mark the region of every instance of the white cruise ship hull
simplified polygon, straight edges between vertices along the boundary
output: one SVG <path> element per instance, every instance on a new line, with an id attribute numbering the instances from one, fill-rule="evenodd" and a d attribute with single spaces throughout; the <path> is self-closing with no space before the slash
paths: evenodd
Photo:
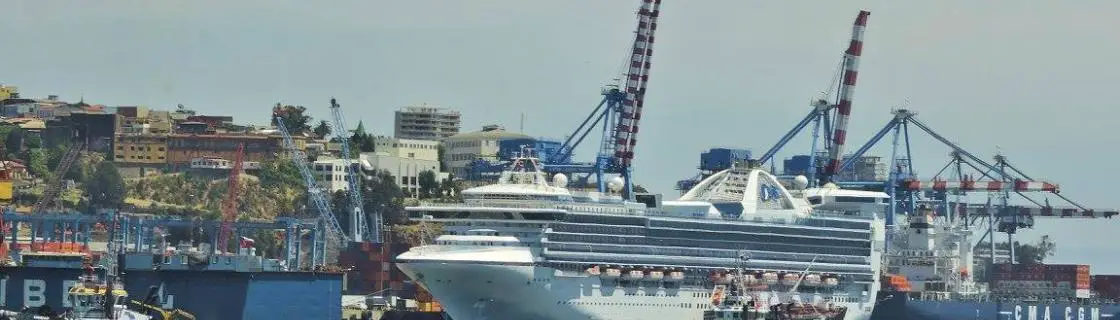
<path id="1" fill-rule="evenodd" d="M 666 289 L 662 288 L 628 288 L 602 285 L 599 277 L 571 272 L 564 272 L 548 267 L 539 267 L 523 262 L 472 262 L 454 258 L 443 260 L 438 258 L 439 253 L 428 253 L 421 259 L 407 259 L 416 256 L 411 252 L 402 255 L 398 267 L 432 294 L 451 318 L 455 320 L 553 319 L 638 320 L 660 319 L 675 320 L 704 320 L 704 311 L 710 308 L 709 291 L 699 288 Z M 869 320 L 873 305 L 867 303 L 835 303 L 848 308 L 843 320 Z M 796 299 L 812 300 L 812 294 L 803 294 Z"/>

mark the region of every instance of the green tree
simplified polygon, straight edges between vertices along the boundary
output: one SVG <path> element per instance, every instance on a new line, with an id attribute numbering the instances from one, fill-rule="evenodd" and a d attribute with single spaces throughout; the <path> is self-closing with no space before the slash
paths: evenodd
<path id="1" fill-rule="evenodd" d="M 331 135 L 332 129 L 326 120 L 321 120 L 317 126 L 313 130 L 313 134 L 320 139 L 323 139 Z"/>
<path id="2" fill-rule="evenodd" d="M 302 106 L 282 105 L 278 102 L 274 108 L 271 122 L 282 121 L 285 127 L 292 136 L 301 135 L 310 132 L 311 128 L 312 118 L 306 114 L 306 108 Z"/>
<path id="3" fill-rule="evenodd" d="M 103 161 L 97 165 L 92 179 L 83 185 L 86 194 L 90 200 L 90 205 L 102 208 L 118 208 L 123 202 L 125 194 L 125 183 L 113 162 L 107 161 Z"/>
<path id="4" fill-rule="evenodd" d="M 352 148 L 356 148 L 360 152 L 375 152 L 375 142 L 373 136 L 365 131 L 363 122 L 359 122 L 358 126 L 353 130 L 349 140 L 349 143 Z"/>
<path id="5" fill-rule="evenodd" d="M 272 159 L 266 160 L 261 163 L 261 169 L 259 170 L 258 177 L 262 186 L 267 188 L 290 187 L 301 187 L 304 183 L 298 168 L 292 162 L 290 158 L 284 157 L 278 157 Z"/>
<path id="6" fill-rule="evenodd" d="M 34 149 L 27 152 L 28 156 L 26 160 L 28 164 L 28 171 L 35 176 L 46 180 L 50 174 L 50 170 L 48 166 L 48 156 L 43 149 Z"/>
<path id="7" fill-rule="evenodd" d="M 365 179 L 363 199 L 365 202 L 365 212 L 370 215 L 378 213 L 382 214 L 382 221 L 387 224 L 401 224 L 406 222 L 407 218 L 404 212 L 402 200 L 404 195 L 395 180 L 387 170 L 379 170 L 369 175 L 369 179 Z"/>
<path id="8" fill-rule="evenodd" d="M 419 197 L 422 199 L 426 199 L 435 196 L 439 193 L 440 189 L 439 181 L 437 179 L 435 172 L 427 170 L 419 173 L 418 177 L 419 191 Z"/>
<path id="9" fill-rule="evenodd" d="M 24 133 L 22 129 L 14 129 L 6 136 L 5 141 L 5 149 L 10 153 L 14 154 L 18 153 L 23 150 L 24 137 Z"/>

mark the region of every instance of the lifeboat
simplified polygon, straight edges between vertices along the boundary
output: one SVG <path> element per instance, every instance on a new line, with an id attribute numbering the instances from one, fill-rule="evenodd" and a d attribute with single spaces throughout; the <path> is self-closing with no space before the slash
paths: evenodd
<path id="1" fill-rule="evenodd" d="M 775 285 L 779 283 L 779 278 L 777 273 L 773 272 L 767 272 L 762 274 L 761 280 L 763 284 L 770 285 Z"/>
<path id="2" fill-rule="evenodd" d="M 810 274 L 805 276 L 802 282 L 802 285 L 805 286 L 813 287 L 818 286 L 821 284 L 821 276 L 817 274 Z"/>
<path id="3" fill-rule="evenodd" d="M 683 281 L 684 279 L 684 273 L 681 271 L 672 271 L 670 272 L 669 273 L 668 280 L 671 281 L 676 282 Z"/>
<path id="4" fill-rule="evenodd" d="M 587 269 L 586 268 L 586 273 L 593 276 L 596 276 L 601 274 L 601 271 L 599 266 L 593 266 Z"/>
<path id="5" fill-rule="evenodd" d="M 644 272 L 641 270 L 629 270 L 624 274 L 624 278 L 629 279 L 642 279 L 644 276 Z"/>
<path id="6" fill-rule="evenodd" d="M 621 275 L 621 270 L 617 268 L 613 268 L 607 267 L 601 276 L 601 277 L 606 278 L 619 278 Z"/>
<path id="7" fill-rule="evenodd" d="M 658 281 L 662 280 L 664 277 L 664 272 L 662 271 L 651 271 L 647 276 L 647 278 L 651 280 Z"/>
<path id="8" fill-rule="evenodd" d="M 839 284 L 839 280 L 838 278 L 834 276 L 830 276 L 823 279 L 823 286 L 828 288 L 837 287 Z"/>
<path id="9" fill-rule="evenodd" d="M 760 281 L 756 275 L 752 273 L 747 273 L 742 275 L 742 277 L 741 281 L 742 281 L 747 285 L 755 285 L 759 283 Z"/>
<path id="10" fill-rule="evenodd" d="M 783 275 L 782 280 L 782 284 L 788 286 L 792 286 L 797 285 L 801 277 L 799 274 L 793 273 L 787 273 Z"/>

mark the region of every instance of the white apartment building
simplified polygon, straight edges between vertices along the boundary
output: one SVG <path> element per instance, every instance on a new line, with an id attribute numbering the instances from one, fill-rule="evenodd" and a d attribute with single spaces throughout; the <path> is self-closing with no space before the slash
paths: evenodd
<path id="1" fill-rule="evenodd" d="M 394 178 L 398 186 L 399 186 L 413 196 L 417 195 L 420 187 L 419 180 L 420 173 L 427 171 L 431 171 L 435 173 L 437 183 L 448 178 L 448 173 L 440 172 L 439 161 L 431 159 L 408 158 L 381 152 L 375 152 L 373 153 L 362 153 L 360 158 L 372 168 L 378 170 L 385 170 Z"/>
<path id="2" fill-rule="evenodd" d="M 417 195 L 420 187 L 419 174 L 425 171 L 431 171 L 435 173 L 437 182 L 447 179 L 448 174 L 439 171 L 439 162 L 433 159 L 429 160 L 403 157 L 381 152 L 359 154 L 361 161 L 366 170 L 386 170 L 394 180 L 396 184 L 411 195 Z M 315 161 L 312 165 L 312 170 L 320 187 L 333 192 L 348 190 L 346 161 L 342 159 L 323 159 Z"/>
<path id="3" fill-rule="evenodd" d="M 447 138 L 442 142 L 445 150 L 442 161 L 448 172 L 453 174 L 457 177 L 466 177 L 467 169 L 471 162 L 477 159 L 496 160 L 499 147 L 499 141 L 505 139 L 522 139 L 531 137 L 520 133 L 508 132 L 500 125 L 486 125 L 481 131 L 458 134 Z"/>
<path id="4" fill-rule="evenodd" d="M 405 158 L 434 161 L 439 161 L 438 152 L 440 142 L 433 140 L 405 139 L 384 136 L 374 136 L 375 151 L 379 153 L 383 153 L 399 157 Z"/>
<path id="5" fill-rule="evenodd" d="M 348 190 L 348 186 L 346 165 L 347 161 L 340 159 L 321 159 L 314 162 L 311 166 L 312 171 L 320 188 L 331 192 L 335 192 L 344 190 Z"/>
<path id="6" fill-rule="evenodd" d="M 461 114 L 457 111 L 422 104 L 424 105 L 406 107 L 396 111 L 395 116 L 394 137 L 408 139 L 432 140 L 437 141 L 459 133 Z"/>

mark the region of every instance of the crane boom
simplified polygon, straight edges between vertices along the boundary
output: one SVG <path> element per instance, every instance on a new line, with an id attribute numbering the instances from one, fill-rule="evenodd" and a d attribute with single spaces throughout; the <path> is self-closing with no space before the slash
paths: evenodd
<path id="1" fill-rule="evenodd" d="M 373 233 L 371 235 L 363 209 L 363 202 L 361 181 L 358 170 L 355 166 L 357 162 L 351 155 L 350 148 L 346 134 L 348 131 L 340 106 L 334 98 L 330 100 L 333 117 L 334 135 L 339 141 L 341 145 L 342 159 L 344 159 L 347 172 L 349 203 L 351 207 L 351 218 L 352 240 L 359 241 L 369 239 L 376 243 L 381 243 L 381 233 L 379 213 L 375 213 Z"/>
<path id="2" fill-rule="evenodd" d="M 614 130 L 614 153 L 619 165 L 625 169 L 629 167 L 634 155 L 634 148 L 642 112 L 651 63 L 651 57 L 653 52 L 654 36 L 660 11 L 661 0 L 643 0 L 638 13 L 638 23 L 631 53 L 631 59 L 628 72 L 625 79 L 625 89 L 626 99 L 623 101 L 618 124 Z"/>
<path id="3" fill-rule="evenodd" d="M 296 147 L 288 130 L 279 117 L 274 124 L 283 137 L 284 145 L 298 170 L 303 178 L 308 190 L 308 197 L 316 208 L 320 219 L 328 227 L 328 232 L 338 236 L 342 239 L 349 240 L 351 239 L 345 234 L 330 208 L 329 203 L 324 196 L 323 191 L 318 185 L 308 166 L 306 155 Z M 278 114 L 282 112 L 280 108 L 275 108 L 273 114 Z"/>
<path id="4" fill-rule="evenodd" d="M 860 11 L 854 22 L 851 40 L 849 46 L 844 55 L 844 68 L 841 87 L 839 93 L 839 97 L 836 109 L 837 113 L 834 127 L 833 142 L 829 151 L 830 160 L 821 181 L 831 180 L 840 170 L 843 149 L 846 139 L 846 132 L 851 110 L 851 102 L 858 75 L 859 61 L 861 56 L 863 44 L 863 35 L 869 15 L 869 11 Z"/>
<path id="5" fill-rule="evenodd" d="M 222 213 L 223 217 L 220 235 L 218 239 L 218 246 L 214 249 L 224 251 L 228 249 L 228 241 L 233 232 L 233 224 L 237 218 L 237 201 L 240 191 L 239 177 L 242 170 L 243 165 L 244 143 L 240 143 L 237 148 L 234 164 L 228 177 L 227 186 L 227 193 L 222 205 Z"/>

